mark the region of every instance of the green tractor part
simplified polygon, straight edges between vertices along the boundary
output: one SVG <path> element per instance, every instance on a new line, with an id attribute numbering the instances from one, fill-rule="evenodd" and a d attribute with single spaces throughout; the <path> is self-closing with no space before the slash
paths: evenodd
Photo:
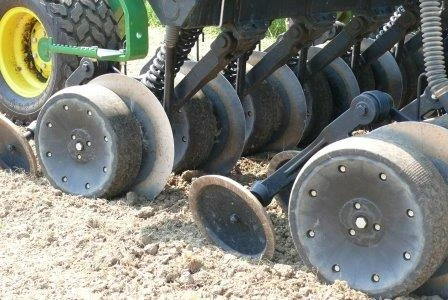
<path id="1" fill-rule="evenodd" d="M 110 0 L 109 3 L 116 16 L 120 16 L 120 19 L 124 21 L 125 28 L 124 33 L 126 40 L 124 49 L 106 49 L 95 46 L 88 47 L 68 45 L 56 43 L 52 37 L 44 37 L 40 39 L 38 47 L 39 51 L 39 56 L 46 62 L 50 62 L 52 54 L 62 54 L 71 55 L 105 61 L 122 62 L 144 58 L 148 52 L 148 32 L 147 28 L 148 20 L 146 8 L 143 0 L 130 1 L 120 0 Z"/>

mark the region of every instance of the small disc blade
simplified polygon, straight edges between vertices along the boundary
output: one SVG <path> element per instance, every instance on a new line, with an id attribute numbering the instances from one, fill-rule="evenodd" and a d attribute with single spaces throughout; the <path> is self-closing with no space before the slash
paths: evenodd
<path id="1" fill-rule="evenodd" d="M 34 175 L 37 171 L 37 164 L 36 159 L 31 147 L 20 131 L 19 127 L 15 125 L 4 116 L 0 114 L 0 169 L 4 169 L 16 171 L 21 170 Z"/>
<path id="2" fill-rule="evenodd" d="M 218 246 L 227 251 L 233 252 L 239 255 L 256 258 L 265 258 L 269 259 L 273 256 L 275 244 L 274 237 L 273 226 L 264 208 L 252 193 L 239 184 L 228 178 L 220 176 L 205 176 L 194 181 L 190 191 L 189 198 L 190 208 L 194 219 L 201 230 L 210 240 Z"/>

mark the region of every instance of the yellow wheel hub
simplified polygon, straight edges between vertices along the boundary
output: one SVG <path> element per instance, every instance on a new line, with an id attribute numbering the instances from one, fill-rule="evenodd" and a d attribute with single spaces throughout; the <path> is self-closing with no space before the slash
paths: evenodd
<path id="1" fill-rule="evenodd" d="M 17 94 L 23 97 L 28 98 L 37 97 L 46 90 L 51 73 L 52 67 L 50 62 L 46 63 L 38 56 L 38 43 L 41 38 L 47 36 L 44 26 L 35 13 L 28 9 L 23 7 L 16 7 L 9 10 L 0 20 L 0 72 L 9 87 Z"/>

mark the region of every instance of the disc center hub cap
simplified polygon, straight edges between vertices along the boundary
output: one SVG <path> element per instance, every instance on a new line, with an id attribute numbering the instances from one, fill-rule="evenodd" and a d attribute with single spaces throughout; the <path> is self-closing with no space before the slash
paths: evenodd
<path id="1" fill-rule="evenodd" d="M 381 212 L 374 202 L 364 198 L 356 198 L 346 202 L 341 209 L 339 213 L 339 219 L 343 229 L 347 234 L 352 242 L 359 245 L 369 247 L 379 242 L 384 234 L 383 221 L 383 217 Z"/>
<path id="2" fill-rule="evenodd" d="M 80 129 L 74 129 L 71 133 L 69 137 L 69 141 L 67 147 L 68 152 L 69 152 L 71 157 L 77 162 L 86 163 L 94 159 L 94 144 L 91 137 L 89 133 L 84 130 Z"/>

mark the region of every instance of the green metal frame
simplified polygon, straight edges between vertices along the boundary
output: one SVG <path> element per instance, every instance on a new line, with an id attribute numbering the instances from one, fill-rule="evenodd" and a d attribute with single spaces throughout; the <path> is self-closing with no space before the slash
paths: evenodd
<path id="1" fill-rule="evenodd" d="M 109 4 L 114 13 L 117 20 L 119 20 L 124 29 L 122 33 L 126 39 L 125 42 L 125 49 L 105 49 L 97 47 L 86 47 L 56 44 L 52 37 L 46 38 L 42 38 L 39 42 L 39 55 L 43 61 L 50 61 L 52 54 L 61 54 L 72 55 L 100 60 L 122 62 L 143 58 L 147 56 L 149 44 L 148 29 L 148 17 L 145 2 L 147 0 L 109 0 Z"/>

